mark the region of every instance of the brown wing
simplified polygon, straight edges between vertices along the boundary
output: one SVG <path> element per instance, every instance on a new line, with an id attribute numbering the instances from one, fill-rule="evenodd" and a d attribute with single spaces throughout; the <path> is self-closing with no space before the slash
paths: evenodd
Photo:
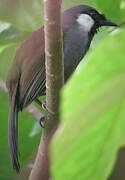
<path id="1" fill-rule="evenodd" d="M 44 32 L 42 27 L 41 29 L 40 29 L 28 37 L 22 44 L 17 52 L 12 66 L 12 70 L 11 73 L 15 68 L 16 67 L 17 68 L 20 74 L 18 81 L 19 81 L 19 108 L 22 109 L 32 102 L 36 97 L 45 93 L 45 61 L 44 42 Z"/>
<path id="2" fill-rule="evenodd" d="M 45 67 L 44 63 L 42 66 L 41 63 L 37 69 L 37 71 L 34 75 L 32 74 L 31 73 L 32 77 L 30 80 L 25 78 L 23 79 L 21 79 L 20 84 L 26 84 L 26 87 L 23 91 L 24 86 L 22 86 L 22 89 L 20 85 L 20 95 L 21 93 L 20 100 L 20 108 L 22 109 L 32 102 L 35 98 L 41 95 L 44 95 L 45 93 L 46 85 L 45 87 L 46 82 L 45 75 Z M 24 76 L 27 77 L 29 76 Z"/>

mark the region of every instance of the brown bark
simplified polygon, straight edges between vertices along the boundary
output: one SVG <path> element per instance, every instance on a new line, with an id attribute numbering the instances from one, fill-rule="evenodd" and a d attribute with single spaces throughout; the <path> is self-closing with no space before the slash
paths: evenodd
<path id="1" fill-rule="evenodd" d="M 64 67 L 63 62 L 64 64 L 63 57 L 62 33 L 61 26 L 61 0 L 45 0 L 45 7 L 44 11 L 45 15 L 45 43 L 46 63 L 46 99 L 47 113 L 46 130 L 45 132 L 47 135 L 50 134 L 50 130 L 52 130 L 55 126 L 55 125 L 59 120 L 59 96 L 60 90 L 63 85 L 64 79 Z"/>
<path id="2" fill-rule="evenodd" d="M 45 126 L 43 134 L 38 151 L 38 152 L 35 163 L 30 175 L 29 180 L 49 180 L 50 176 L 50 165 L 49 148 L 52 137 L 54 133 L 55 132 L 59 122 L 59 103 L 60 99 L 59 96 L 60 90 L 63 85 L 64 80 L 63 49 L 62 40 L 61 19 L 61 0 L 44 0 L 44 20 L 45 24 L 44 28 L 45 34 L 45 44 L 46 66 L 46 110 L 47 108 L 46 115 L 46 119 Z"/>

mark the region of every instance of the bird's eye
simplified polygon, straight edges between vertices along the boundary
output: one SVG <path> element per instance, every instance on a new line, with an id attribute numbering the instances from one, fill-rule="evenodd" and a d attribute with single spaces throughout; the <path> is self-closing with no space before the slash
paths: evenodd
<path id="1" fill-rule="evenodd" d="M 90 15 L 93 16 L 96 14 L 94 12 L 90 12 Z"/>
<path id="2" fill-rule="evenodd" d="M 90 16 L 96 18 L 98 16 L 96 12 L 90 12 Z"/>

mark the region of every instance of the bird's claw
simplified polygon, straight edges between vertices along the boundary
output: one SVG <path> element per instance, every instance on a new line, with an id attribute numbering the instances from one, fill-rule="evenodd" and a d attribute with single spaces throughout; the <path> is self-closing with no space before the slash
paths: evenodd
<path id="1" fill-rule="evenodd" d="M 46 112 L 46 101 L 43 101 L 42 104 L 43 111 L 44 109 Z"/>
<path id="2" fill-rule="evenodd" d="M 39 121 L 40 126 L 43 128 L 44 128 L 45 118 L 45 116 L 42 116 Z"/>

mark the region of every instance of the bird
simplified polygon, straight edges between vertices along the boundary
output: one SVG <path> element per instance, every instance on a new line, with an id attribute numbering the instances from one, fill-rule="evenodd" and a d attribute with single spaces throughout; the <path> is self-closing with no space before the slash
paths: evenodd
<path id="1" fill-rule="evenodd" d="M 44 27 L 42 27 L 29 36 L 20 46 L 16 53 L 13 61 L 7 76 L 6 85 L 8 90 L 9 96 L 10 107 L 8 125 L 8 141 L 10 154 L 10 158 L 12 162 L 13 167 L 18 173 L 20 170 L 20 165 L 18 155 L 18 115 L 19 111 L 21 111 L 31 103 L 35 101 L 39 103 L 39 97 L 46 94 L 46 83 L 45 60 L 45 48 L 44 31 Z M 68 82 L 67 81 L 85 55 L 89 48 L 92 40 L 94 36 L 98 31 L 99 28 L 103 26 L 118 26 L 117 24 L 107 19 L 104 15 L 99 12 L 94 8 L 86 5 L 79 5 L 66 10 L 62 14 L 62 20 L 63 42 L 64 64 L 64 82 Z"/>

